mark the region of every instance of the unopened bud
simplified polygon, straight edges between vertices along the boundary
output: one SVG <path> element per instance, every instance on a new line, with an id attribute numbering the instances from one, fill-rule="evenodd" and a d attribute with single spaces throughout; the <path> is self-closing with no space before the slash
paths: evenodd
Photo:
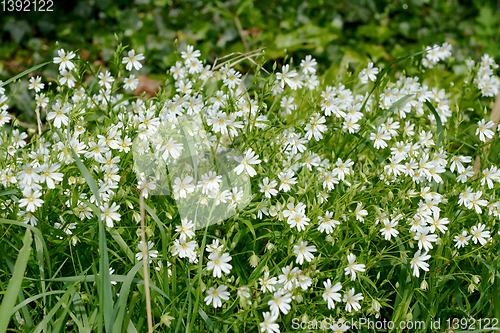
<path id="1" fill-rule="evenodd" d="M 249 258 L 250 266 L 254 268 L 257 267 L 257 266 L 260 261 L 260 259 L 255 253 Z"/>

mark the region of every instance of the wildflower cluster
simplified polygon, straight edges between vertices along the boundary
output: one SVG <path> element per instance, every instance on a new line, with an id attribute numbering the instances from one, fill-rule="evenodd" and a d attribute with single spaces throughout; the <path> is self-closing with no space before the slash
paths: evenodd
<path id="1" fill-rule="evenodd" d="M 357 72 L 355 84 L 341 76 L 332 83 L 316 72 L 316 61 L 308 55 L 296 69 L 289 63 L 265 77 L 261 71 L 247 78 L 231 60 L 214 68 L 200 59 L 201 52 L 188 45 L 169 72 L 174 82 L 151 99 L 129 98 L 126 91 L 138 88 L 136 74 L 142 66 L 143 55 L 119 47 L 117 69 L 102 69 L 94 75 L 94 84 L 82 80 L 87 67 L 72 53 L 61 49 L 53 60 L 60 71 L 56 89 L 46 88 L 40 76 L 30 78 L 29 86 L 40 123 L 48 128 L 42 133 L 23 131 L 12 118 L 5 89 L 0 87 L 0 155 L 0 182 L 9 195 L 0 194 L 1 218 L 22 221 L 56 234 L 59 242 L 84 249 L 91 245 L 79 242 L 100 218 L 116 242 L 114 252 L 133 261 L 145 260 L 157 270 L 151 281 L 157 287 L 177 288 L 179 298 L 165 298 L 153 306 L 169 308 L 173 317 L 163 314 L 161 322 L 182 321 L 184 299 L 198 298 L 201 313 L 234 325 L 242 320 L 264 332 L 279 332 L 289 315 L 305 313 L 338 320 L 336 326 L 342 332 L 348 328 L 341 319 L 369 314 L 392 313 L 393 294 L 404 288 L 424 292 L 427 281 L 440 289 L 442 279 L 455 279 L 458 293 L 479 289 L 477 275 L 489 276 L 488 270 L 478 273 L 478 263 L 495 262 L 498 249 L 496 222 L 500 216 L 500 172 L 497 159 L 478 147 L 483 142 L 499 143 L 497 125 L 481 108 L 473 114 L 461 107 L 457 87 L 429 81 L 423 72 L 390 78 L 380 87 L 379 70 L 372 62 Z M 477 72 L 477 85 L 485 98 L 495 96 L 500 88 L 493 59 L 485 55 Z M 427 73 L 451 55 L 451 44 L 426 48 L 422 61 Z M 130 232 L 140 219 L 134 197 L 141 194 L 149 213 L 146 245 L 139 241 L 140 233 Z M 133 267 L 125 258 L 119 269 L 125 276 Z M 463 142 L 458 131 L 476 130 L 468 135 L 473 142 Z M 474 169 L 473 160 L 479 154 L 479 169 Z M 129 254 L 132 245 L 140 250 L 135 256 Z M 478 100 L 488 109 L 491 99 Z M 247 321 L 244 317 L 258 314 L 259 318 Z M 94 178 L 97 188 L 93 189 L 88 177 Z M 408 304 L 423 302 L 410 297 Z M 82 163 L 89 174 L 82 174 Z"/>

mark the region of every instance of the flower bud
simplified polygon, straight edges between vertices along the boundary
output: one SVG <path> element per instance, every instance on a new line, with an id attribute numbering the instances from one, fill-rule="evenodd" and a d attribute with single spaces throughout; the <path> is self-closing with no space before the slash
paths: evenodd
<path id="1" fill-rule="evenodd" d="M 420 289 L 425 290 L 429 289 L 428 288 L 428 284 L 426 280 L 423 280 L 420 286 Z"/>
<path id="2" fill-rule="evenodd" d="M 374 299 L 372 302 L 371 306 L 374 312 L 379 312 L 381 308 L 381 304 L 376 300 Z"/>
<path id="3" fill-rule="evenodd" d="M 257 266 L 260 261 L 260 259 L 254 252 L 253 255 L 249 258 L 250 266 L 254 268 L 257 267 Z"/>

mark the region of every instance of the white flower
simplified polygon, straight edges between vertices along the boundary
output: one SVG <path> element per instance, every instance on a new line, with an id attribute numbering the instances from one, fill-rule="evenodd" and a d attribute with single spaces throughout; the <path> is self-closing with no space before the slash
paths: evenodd
<path id="1" fill-rule="evenodd" d="M 26 210 L 29 212 L 35 212 L 37 208 L 41 207 L 44 202 L 42 199 L 38 199 L 41 197 L 42 193 L 38 191 L 34 191 L 34 192 L 30 189 L 23 192 L 24 198 L 20 199 L 19 202 L 19 207 L 25 207 L 26 205 Z"/>
<path id="2" fill-rule="evenodd" d="M 282 272 L 283 273 L 278 276 L 278 283 L 282 283 L 283 285 L 282 289 L 286 290 L 291 291 L 294 289 L 297 282 L 297 275 L 298 275 L 300 271 L 298 267 L 293 267 L 295 268 L 291 269 L 290 266 L 286 266 L 282 268 Z"/>
<path id="3" fill-rule="evenodd" d="M 61 71 L 66 69 L 67 68 L 69 72 L 70 71 L 75 68 L 75 65 L 69 60 L 74 59 L 75 55 L 72 51 L 67 54 L 65 53 L 64 49 L 60 49 L 62 50 L 58 50 L 58 57 L 54 57 L 53 62 L 55 64 L 59 64 L 59 70 Z"/>
<path id="4" fill-rule="evenodd" d="M 54 223 L 54 227 L 62 230 L 65 234 L 70 235 L 72 235 L 72 230 L 75 229 L 77 224 L 75 223 L 65 223 L 65 222 L 61 216 L 60 217 L 61 223 L 57 222 Z"/>
<path id="5" fill-rule="evenodd" d="M 382 126 L 380 126 L 377 131 L 377 133 L 371 133 L 370 136 L 370 140 L 374 141 L 373 147 L 377 149 L 384 148 L 385 148 L 389 145 L 384 141 L 391 139 L 391 135 L 387 132 L 385 130 Z"/>
<path id="6" fill-rule="evenodd" d="M 307 223 L 311 220 L 302 212 L 296 212 L 288 217 L 287 222 L 290 226 L 291 228 L 296 227 L 298 231 L 302 231 L 305 230 L 305 226 L 309 225 L 309 223 Z"/>
<path id="7" fill-rule="evenodd" d="M 310 262 L 313 258 L 314 260 L 314 255 L 312 253 L 317 251 L 316 247 L 314 245 L 308 246 L 307 245 L 307 241 L 303 242 L 301 240 L 300 245 L 294 245 L 294 249 L 293 253 L 298 256 L 297 257 L 296 262 L 301 265 L 303 264 L 305 258 L 306 262 Z"/>
<path id="8" fill-rule="evenodd" d="M 461 235 L 458 235 L 454 237 L 455 246 L 458 248 L 464 247 L 464 246 L 469 244 L 468 242 L 471 238 L 473 236 L 468 236 L 468 234 L 466 230 L 463 230 Z"/>
<path id="9" fill-rule="evenodd" d="M 457 181 L 464 183 L 466 182 L 468 178 L 472 177 L 474 174 L 473 168 L 472 166 L 468 166 L 467 169 L 466 169 L 461 172 L 460 173 L 458 177 L 457 176 Z"/>
<path id="10" fill-rule="evenodd" d="M 218 239 L 214 239 L 210 245 L 209 243 L 206 247 L 206 251 L 209 253 L 221 253 L 222 250 L 224 246 L 222 245 L 224 244 L 219 244 L 219 240 Z"/>
<path id="11" fill-rule="evenodd" d="M 207 291 L 207 295 L 204 300 L 206 303 L 206 305 L 211 305 L 209 304 L 213 303 L 214 308 L 221 307 L 222 305 L 222 300 L 228 300 L 230 295 L 230 293 L 226 291 L 227 287 L 228 286 L 222 285 L 216 288 L 212 287 Z"/>
<path id="12" fill-rule="evenodd" d="M 34 168 L 32 165 L 28 164 L 23 166 L 22 167 L 22 171 L 18 172 L 17 175 L 20 182 L 23 183 L 27 184 L 31 182 L 35 182 L 36 183 L 40 182 L 40 175 L 38 175 L 39 170 L 38 168 Z"/>
<path id="13" fill-rule="evenodd" d="M 47 163 L 44 163 L 39 169 L 40 173 L 39 178 L 40 178 L 40 182 L 42 182 L 46 181 L 48 189 L 54 189 L 55 187 L 54 181 L 62 181 L 63 179 L 63 174 L 61 173 L 55 172 L 60 168 L 60 164 L 53 164 L 53 165 L 49 167 Z"/>
<path id="14" fill-rule="evenodd" d="M 69 117 L 65 114 L 70 110 L 65 106 L 63 107 L 62 108 L 60 103 L 58 102 L 52 107 L 53 111 L 49 112 L 47 116 L 48 121 L 49 120 L 54 120 L 54 126 L 58 128 L 61 128 L 61 124 L 68 125 L 69 121 Z"/>
<path id="15" fill-rule="evenodd" d="M 288 292 L 287 293 L 283 295 L 282 291 L 278 291 L 274 293 L 273 298 L 272 300 L 268 301 L 268 305 L 270 306 L 271 312 L 274 316 L 278 316 L 281 311 L 283 314 L 287 314 L 288 312 L 291 308 L 290 303 L 292 299 L 292 294 Z"/>
<path id="16" fill-rule="evenodd" d="M 267 291 L 271 292 L 275 291 L 275 287 L 274 286 L 277 282 L 277 278 L 275 277 L 269 278 L 269 271 L 265 271 L 264 273 L 264 277 L 263 278 L 259 278 L 259 282 L 261 285 L 261 291 L 263 292 L 267 292 Z"/>
<path id="17" fill-rule="evenodd" d="M 265 312 L 263 313 L 264 321 L 260 323 L 260 332 L 265 333 L 279 333 L 280 331 L 279 326 L 276 322 L 277 318 L 278 320 L 278 315 L 274 315 L 269 312 Z"/>
<path id="18" fill-rule="evenodd" d="M 315 67 L 317 64 L 316 60 L 310 55 L 307 55 L 305 59 L 302 59 L 300 65 L 302 68 L 304 73 L 307 74 L 311 74 L 316 73 L 316 69 Z"/>
<path id="19" fill-rule="evenodd" d="M 339 182 L 338 178 L 337 178 L 330 172 L 326 172 L 324 176 L 323 187 L 324 189 L 333 190 L 336 183 L 337 185 Z"/>
<path id="20" fill-rule="evenodd" d="M 388 219 L 384 219 L 383 221 L 384 227 L 380 230 L 381 234 L 385 237 L 386 241 L 391 239 L 391 237 L 396 237 L 399 233 L 400 232 L 394 228 L 398 225 L 398 221 L 391 221 Z"/>
<path id="21" fill-rule="evenodd" d="M 419 250 L 414 254 L 414 258 L 411 260 L 410 265 L 411 263 L 411 268 L 413 268 L 413 276 L 417 277 L 418 279 L 419 275 L 419 268 L 420 268 L 425 271 L 429 271 L 429 264 L 425 262 L 427 260 L 432 257 L 429 254 L 428 256 L 426 251 L 422 254 L 421 255 L 421 250 Z"/>
<path id="22" fill-rule="evenodd" d="M 186 59 L 184 63 L 188 66 L 193 60 L 201 55 L 200 51 L 198 50 L 194 50 L 194 48 L 191 44 L 186 47 L 186 51 L 182 51 L 181 53 L 181 57 L 184 59 Z"/>
<path id="23" fill-rule="evenodd" d="M 292 170 L 288 170 L 285 172 L 281 172 L 278 176 L 281 182 L 279 187 L 279 191 L 287 192 L 291 190 L 291 185 L 293 185 L 297 183 L 295 176 L 294 178 L 294 173 Z"/>
<path id="24" fill-rule="evenodd" d="M 140 179 L 138 183 L 138 189 L 142 190 L 141 193 L 144 198 L 148 198 L 149 194 L 149 191 L 152 191 L 156 189 L 156 179 L 149 180 L 149 181 L 144 177 Z"/>
<path id="25" fill-rule="evenodd" d="M 276 81 L 280 84 L 281 88 L 285 88 L 285 83 L 287 84 L 293 89 L 295 86 L 293 79 L 294 77 L 298 76 L 298 74 L 295 70 L 289 71 L 289 65 L 287 64 L 282 67 L 282 71 L 280 74 L 280 72 L 276 74 Z"/>
<path id="26" fill-rule="evenodd" d="M 348 262 L 348 266 L 345 269 L 345 275 L 351 275 L 351 281 L 354 281 L 356 278 L 356 272 L 364 272 L 365 270 L 365 265 L 363 264 L 358 264 L 356 261 L 356 256 L 352 253 L 347 255 Z"/>
<path id="27" fill-rule="evenodd" d="M 362 208 L 362 204 L 360 201 L 357 205 L 357 206 L 354 213 L 356 218 L 356 220 L 361 221 L 359 222 L 364 222 L 364 217 L 368 215 L 368 211 Z"/>
<path id="28" fill-rule="evenodd" d="M 433 233 L 437 230 L 441 231 L 444 234 L 448 229 L 445 225 L 449 223 L 449 222 L 448 218 L 441 218 L 440 220 L 440 213 L 438 210 L 434 210 L 433 213 L 433 217 L 429 216 L 426 217 L 428 222 L 430 225 L 430 232 Z"/>
<path id="29" fill-rule="evenodd" d="M 183 143 L 177 143 L 176 139 L 170 138 L 167 143 L 166 143 L 164 152 L 162 156 L 162 157 L 165 161 L 170 156 L 175 159 L 179 158 L 182 152 L 183 147 Z"/>
<path id="30" fill-rule="evenodd" d="M 477 244 L 478 240 L 481 245 L 485 245 L 490 237 L 490 232 L 488 231 L 484 231 L 484 230 L 486 226 L 483 224 L 479 223 L 477 226 L 473 226 L 471 230 L 472 238 L 474 244 Z"/>
<path id="31" fill-rule="evenodd" d="M 473 193 L 471 188 L 469 186 L 467 189 L 459 194 L 459 199 L 458 203 L 459 205 L 463 205 L 467 207 L 470 206 L 470 202 Z"/>
<path id="32" fill-rule="evenodd" d="M 29 82 L 30 82 L 28 89 L 30 90 L 34 89 L 37 94 L 41 89 L 45 88 L 43 83 L 41 83 L 41 77 L 39 76 L 35 77 L 31 77 Z"/>
<path id="33" fill-rule="evenodd" d="M 114 224 L 113 220 L 114 221 L 120 221 L 121 217 L 121 215 L 117 212 L 120 207 L 120 206 L 115 203 L 113 203 L 110 208 L 109 203 L 104 203 L 101 208 L 102 213 L 101 214 L 101 219 L 105 220 L 107 227 L 112 228 Z"/>
<path id="34" fill-rule="evenodd" d="M 361 83 L 365 84 L 368 82 L 368 78 L 371 82 L 376 80 L 376 76 L 379 72 L 379 68 L 373 67 L 373 62 L 369 62 L 367 68 L 363 69 L 359 74 L 358 76 L 361 82 Z"/>
<path id="35" fill-rule="evenodd" d="M 339 180 L 345 181 L 345 175 L 349 175 L 351 172 L 351 166 L 355 163 L 350 160 L 352 159 L 348 159 L 344 162 L 339 158 L 338 157 L 336 164 L 336 168 L 333 169 L 332 174 L 337 177 L 338 175 Z"/>
<path id="36" fill-rule="evenodd" d="M 486 139 L 490 139 L 494 136 L 494 132 L 490 129 L 494 126 L 494 121 L 489 121 L 488 123 L 483 119 L 478 122 L 478 127 L 476 131 L 476 135 L 479 135 L 481 141 L 485 143 Z"/>
<path id="37" fill-rule="evenodd" d="M 179 239 L 184 242 L 188 239 L 189 239 L 195 236 L 195 234 L 193 230 L 194 226 L 194 223 L 186 218 L 185 218 L 181 220 L 181 226 L 176 226 L 175 232 L 180 232 L 180 236 Z"/>
<path id="38" fill-rule="evenodd" d="M 137 87 L 139 83 L 139 79 L 134 77 L 136 76 L 132 74 L 128 78 L 124 79 L 124 89 L 129 90 L 135 90 Z"/>
<path id="39" fill-rule="evenodd" d="M 428 250 L 433 248 L 431 242 L 436 242 L 437 240 L 437 235 L 433 234 L 429 234 L 430 230 L 430 228 L 429 227 L 425 227 L 418 231 L 414 237 L 414 240 L 418 240 L 418 245 L 419 249 L 425 248 L 424 249 L 425 251 L 429 251 Z"/>
<path id="40" fill-rule="evenodd" d="M 195 185 L 191 184 L 192 180 L 194 179 L 190 176 L 186 176 L 182 181 L 178 176 L 174 181 L 173 189 L 174 193 L 174 197 L 187 198 L 187 194 L 193 192 L 195 189 Z"/>
<path id="41" fill-rule="evenodd" d="M 150 264 L 152 261 L 152 259 L 157 258 L 158 254 L 158 250 L 152 250 L 154 244 L 151 240 L 147 242 L 146 255 L 146 259 Z M 138 245 L 138 249 L 141 251 L 137 253 L 136 254 L 135 258 L 139 261 L 143 259 L 143 242 L 141 241 Z"/>
<path id="42" fill-rule="evenodd" d="M 255 152 L 251 149 L 253 148 L 249 148 L 245 153 L 244 157 L 237 156 L 233 158 L 240 163 L 234 170 L 235 171 L 237 175 L 239 175 L 245 170 L 248 174 L 251 177 L 255 176 L 257 173 L 253 167 L 251 165 L 261 164 L 261 161 L 258 159 L 259 155 L 255 155 Z"/>
<path id="43" fill-rule="evenodd" d="M 62 70 L 60 73 L 62 77 L 60 78 L 59 83 L 62 85 L 66 84 L 69 88 L 71 88 L 75 87 L 76 80 L 72 74 L 72 73 L 65 70 Z"/>
<path id="44" fill-rule="evenodd" d="M 45 93 L 35 94 L 35 100 L 38 107 L 43 108 L 47 107 L 49 100 L 50 99 L 43 94 Z M 0 114 L 0 126 L 2 125 L 1 122 L 2 121 L 1 112 Z"/>
<path id="45" fill-rule="evenodd" d="M 303 274 L 299 274 L 297 281 L 298 285 L 305 291 L 310 287 L 312 283 L 312 279 L 308 276 Z"/>
<path id="46" fill-rule="evenodd" d="M 335 220 L 331 219 L 333 216 L 333 212 L 326 211 L 325 213 L 325 217 L 319 216 L 318 217 L 318 221 L 319 219 L 320 223 L 318 227 L 318 231 L 323 232 L 321 233 L 325 232 L 328 234 L 332 233 L 335 226 L 341 224 L 340 221 Z"/>
<path id="47" fill-rule="evenodd" d="M 106 73 L 99 73 L 98 78 L 101 80 L 98 82 L 100 86 L 104 86 L 107 90 L 111 89 L 112 85 L 112 84 L 115 80 L 114 79 L 109 71 L 104 72 Z"/>
<path id="48" fill-rule="evenodd" d="M 271 196 L 275 196 L 279 193 L 278 192 L 275 188 L 277 186 L 277 182 L 274 180 L 273 179 L 270 183 L 268 177 L 265 177 L 261 185 L 259 185 L 260 187 L 260 191 L 264 194 L 266 198 L 271 198 Z"/>
<path id="49" fill-rule="evenodd" d="M 130 50 L 129 52 L 128 50 L 128 57 L 124 57 L 122 61 L 122 63 L 126 64 L 126 70 L 131 71 L 133 67 L 137 70 L 138 70 L 142 67 L 142 63 L 138 62 L 146 58 L 144 56 L 143 54 L 139 54 L 135 55 L 135 51 L 134 50 Z"/>
<path id="50" fill-rule="evenodd" d="M 225 79 L 223 81 L 224 85 L 228 86 L 228 88 L 233 89 L 239 86 L 242 80 L 241 79 L 241 73 L 238 72 L 231 68 L 228 72 Z"/>
<path id="51" fill-rule="evenodd" d="M 482 212 L 481 206 L 483 206 L 483 207 L 488 205 L 488 201 L 486 200 L 480 199 L 482 195 L 482 191 L 478 191 L 478 192 L 472 194 L 468 205 L 466 205 L 467 208 L 472 209 L 473 206 L 475 210 L 478 214 L 481 214 Z"/>
<path id="52" fill-rule="evenodd" d="M 232 258 L 228 253 L 224 253 L 221 257 L 219 252 L 215 252 L 209 255 L 209 257 L 210 261 L 208 261 L 207 266 L 207 270 L 209 271 L 213 270 L 213 276 L 216 277 L 221 278 L 222 276 L 222 272 L 228 274 L 232 268 L 232 265 L 228 263 L 230 262 Z"/>
<path id="53" fill-rule="evenodd" d="M 244 300 L 248 300 L 251 296 L 250 292 L 250 288 L 246 286 L 242 286 L 237 289 L 237 295 L 240 299 Z M 250 303 L 251 305 L 251 302 Z"/>
<path id="54" fill-rule="evenodd" d="M 493 180 L 498 181 L 500 178 L 498 170 L 495 166 L 491 166 L 491 168 L 487 168 L 483 170 L 483 177 L 481 180 L 481 185 L 485 185 L 486 182 L 489 189 L 493 189 L 494 185 Z"/>
<path id="55" fill-rule="evenodd" d="M 459 155 L 461 156 L 453 156 L 451 160 L 452 162 L 450 166 L 450 169 L 453 173 L 455 170 L 456 167 L 458 173 L 461 173 L 466 170 L 462 164 L 463 163 L 470 163 L 472 159 L 471 158 L 470 156 L 465 156 Z"/>
<path id="56" fill-rule="evenodd" d="M 187 242 L 178 240 L 180 239 L 175 239 L 174 241 L 174 245 L 172 249 L 172 255 L 174 256 L 179 255 L 180 258 L 184 258 L 187 257 L 191 258 L 191 256 L 196 254 L 195 248 L 197 247 L 197 244 L 195 240 L 194 240 Z"/>
<path id="57" fill-rule="evenodd" d="M 357 311 L 361 309 L 361 305 L 357 302 L 364 299 L 364 298 L 361 293 L 355 294 L 355 292 L 354 288 L 351 288 L 348 293 L 345 294 L 343 300 L 346 304 L 345 310 L 349 312 L 353 310 Z"/>
<path id="58" fill-rule="evenodd" d="M 340 302 L 341 300 L 341 294 L 337 292 L 340 291 L 342 287 L 340 282 L 338 282 L 333 286 L 331 285 L 331 281 L 329 278 L 328 280 L 323 282 L 324 283 L 325 291 L 322 295 L 323 299 L 328 303 L 328 309 L 334 309 L 335 307 L 335 302 Z"/>

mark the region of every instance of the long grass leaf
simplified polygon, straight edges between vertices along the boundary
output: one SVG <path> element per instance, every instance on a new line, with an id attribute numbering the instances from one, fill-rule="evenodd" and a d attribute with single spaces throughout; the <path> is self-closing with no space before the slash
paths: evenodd
<path id="1" fill-rule="evenodd" d="M 46 328 L 48 323 L 56 313 L 63 303 L 65 303 L 71 294 L 75 286 L 75 283 L 71 284 L 64 294 L 44 318 L 32 333 L 39 333 Z M 80 277 L 81 281 L 82 277 Z"/>
<path id="2" fill-rule="evenodd" d="M 414 57 L 421 54 L 429 52 L 427 51 L 429 50 L 424 50 L 407 56 L 395 59 L 395 60 L 386 66 L 378 76 L 375 82 L 373 87 L 364 101 L 364 102 L 360 110 L 363 113 L 369 98 L 381 82 L 386 73 L 391 69 L 393 65 L 404 60 Z"/>
<path id="3" fill-rule="evenodd" d="M 113 303 L 109 269 L 109 259 L 104 224 L 98 211 L 96 213 L 99 223 L 99 275 L 101 279 L 100 288 L 101 291 L 100 296 L 100 306 L 102 317 L 104 318 L 105 328 L 105 332 L 111 332 L 113 325 L 112 316 L 113 318 Z M 75 160 L 77 165 L 94 195 L 98 206 L 100 207 L 100 198 L 98 190 L 97 183 L 74 150 L 71 148 Z"/>
<path id="4" fill-rule="evenodd" d="M 0 88 L 1 87 L 5 86 L 18 79 L 40 68 L 52 63 L 53 62 L 49 61 L 32 67 L 15 76 L 0 84 Z"/>
<path id="5" fill-rule="evenodd" d="M 436 120 L 437 128 L 437 147 L 439 148 L 444 137 L 444 135 L 442 123 L 441 118 L 434 107 L 431 102 L 427 101 L 425 103 L 430 110 L 433 114 Z"/>
<path id="6" fill-rule="evenodd" d="M 59 290 L 54 290 L 56 291 L 52 291 L 41 293 L 26 299 L 22 302 L 15 306 L 12 311 L 13 314 L 18 311 L 23 307 L 28 304 L 40 298 L 56 294 L 60 294 L 65 293 L 65 291 Z"/>
<path id="7" fill-rule="evenodd" d="M 14 272 L 9 282 L 7 289 L 0 306 L 0 333 L 5 333 L 12 316 L 12 311 L 15 305 L 19 292 L 21 289 L 23 279 L 28 261 L 30 256 L 32 240 L 32 234 L 30 229 L 28 229 L 25 234 L 23 241 L 23 246 L 19 252 L 14 268 Z"/>
<path id="8" fill-rule="evenodd" d="M 13 220 L 0 218 L 0 224 L 8 224 L 20 226 L 29 229 L 38 240 L 41 244 L 42 248 L 42 251 L 44 251 L 44 258 L 48 266 L 50 267 L 51 258 L 49 257 L 47 246 L 41 233 L 39 229 L 28 224 Z"/>
<path id="9" fill-rule="evenodd" d="M 11 190 L 0 191 L 0 196 L 4 196 L 12 194 L 18 194 L 19 192 L 18 190 L 14 189 L 9 189 Z"/>
<path id="10" fill-rule="evenodd" d="M 131 269 L 127 275 L 120 291 L 120 295 L 118 299 L 114 314 L 114 318 L 115 324 L 113 328 L 113 333 L 121 333 L 123 324 L 128 324 L 124 322 L 126 306 L 131 284 L 135 276 L 139 270 L 142 266 L 142 262 L 139 262 Z"/>

